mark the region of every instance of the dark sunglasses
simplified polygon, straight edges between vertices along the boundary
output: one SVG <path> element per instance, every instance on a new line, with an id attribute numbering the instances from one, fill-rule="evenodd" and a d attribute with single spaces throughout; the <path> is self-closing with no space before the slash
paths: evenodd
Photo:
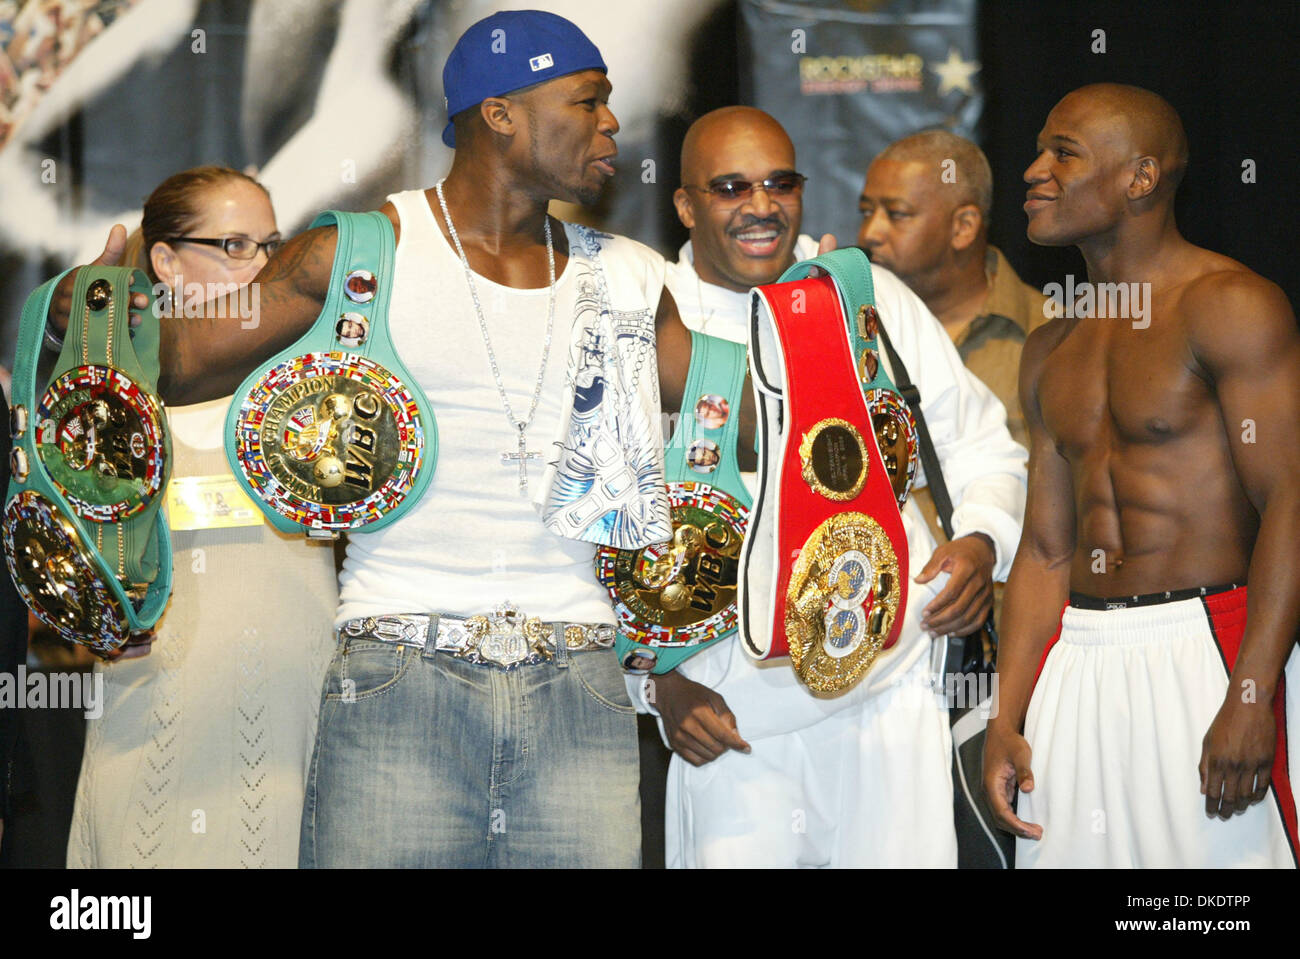
<path id="1" fill-rule="evenodd" d="M 792 196 L 800 192 L 807 177 L 798 173 L 782 173 L 757 182 L 740 179 L 721 180 L 705 186 L 685 185 L 687 189 L 693 189 L 712 194 L 728 201 L 737 201 L 749 198 L 755 189 L 760 187 L 771 196 L 778 197 Z"/>
<path id="2" fill-rule="evenodd" d="M 272 257 L 283 243 L 283 239 L 275 238 L 260 243 L 248 237 L 236 236 L 222 238 L 172 237 L 164 241 L 169 243 L 184 242 L 219 247 L 231 258 L 239 260 L 250 260 L 256 257 L 259 250 L 265 249 L 268 257 Z"/>

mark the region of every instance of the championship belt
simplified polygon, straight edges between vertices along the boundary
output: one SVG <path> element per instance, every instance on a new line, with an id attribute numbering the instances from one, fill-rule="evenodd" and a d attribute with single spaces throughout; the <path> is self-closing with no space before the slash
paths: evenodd
<path id="1" fill-rule="evenodd" d="M 899 641 L 908 588 L 907 543 L 900 512 L 915 472 L 915 428 L 908 410 L 894 390 L 875 350 L 879 319 L 874 306 L 869 263 L 860 250 L 849 248 L 794 265 L 777 284 L 756 288 L 751 295 L 750 354 L 759 411 L 760 491 L 741 562 L 740 628 L 747 653 L 759 660 L 788 655 L 799 679 L 815 691 L 837 691 L 852 685 L 869 669 L 878 653 Z M 806 280 L 813 265 L 831 275 Z"/>
<path id="2" fill-rule="evenodd" d="M 676 667 L 681 661 L 736 632 L 738 566 L 751 500 L 741 478 L 736 456 L 740 409 L 746 369 L 745 346 L 692 331 L 692 350 L 679 424 L 665 452 L 665 473 L 673 532 L 673 540 L 640 549 L 620 550 L 605 546 L 598 548 L 595 564 L 598 579 L 610 592 L 620 630 L 615 642 L 621 664 L 631 673 L 663 673 Z"/>
<path id="3" fill-rule="evenodd" d="M 150 294 L 151 287 L 143 271 L 116 267 L 83 267 L 77 274 L 65 342 L 45 391 L 36 395 L 36 378 L 49 304 L 63 274 L 35 290 L 23 309 L 13 372 L 11 478 L 5 498 L 3 537 L 6 562 L 20 595 L 39 619 L 60 637 L 106 656 L 158 622 L 170 596 L 172 577 L 170 537 L 161 507 L 170 471 L 170 440 L 161 402 L 155 394 L 158 373 L 159 319 L 151 304 L 138 328 L 130 328 L 130 300 L 133 293 Z"/>
<path id="4" fill-rule="evenodd" d="M 433 475 L 437 449 L 436 425 L 427 400 L 398 357 L 389 336 L 387 321 L 396 252 L 392 223 L 380 212 L 358 214 L 326 211 L 311 226 L 337 225 L 337 246 L 330 285 L 321 314 L 306 335 L 251 374 L 237 390 L 226 423 L 226 450 L 233 474 L 278 530 L 331 539 L 343 530 L 376 530 L 394 521 L 418 501 Z"/>

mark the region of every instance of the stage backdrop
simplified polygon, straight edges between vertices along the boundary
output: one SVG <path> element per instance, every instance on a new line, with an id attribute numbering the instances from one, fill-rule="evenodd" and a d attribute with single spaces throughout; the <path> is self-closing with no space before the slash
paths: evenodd
<path id="1" fill-rule="evenodd" d="M 887 143 L 923 128 L 942 127 L 976 140 L 983 100 L 975 26 L 975 0 L 742 0 L 742 93 L 746 101 L 773 114 L 786 128 L 797 146 L 800 171 L 810 177 L 805 191 L 804 226 L 809 233 L 833 232 L 841 244 L 855 243 L 860 218 L 856 207 L 868 163 Z"/>
<path id="2" fill-rule="evenodd" d="M 450 167 L 451 153 L 439 140 L 446 117 L 440 72 L 453 43 L 470 24 L 497 10 L 533 6 L 577 21 L 603 51 L 615 90 L 611 103 L 619 119 L 620 174 L 594 211 L 564 211 L 671 252 L 676 243 L 663 243 L 673 188 L 664 169 L 647 176 L 647 162 L 675 154 L 678 144 L 662 144 L 662 118 L 684 110 L 695 33 L 727 0 L 662 0 L 594 6 L 586 0 L 188 0 L 0 0 L 0 365 L 8 365 L 22 301 L 43 278 L 98 253 L 113 222 L 138 225 L 141 202 L 166 175 L 211 162 L 253 169 L 270 191 L 283 232 L 299 231 L 323 208 L 376 209 L 390 191 L 430 186 Z"/>

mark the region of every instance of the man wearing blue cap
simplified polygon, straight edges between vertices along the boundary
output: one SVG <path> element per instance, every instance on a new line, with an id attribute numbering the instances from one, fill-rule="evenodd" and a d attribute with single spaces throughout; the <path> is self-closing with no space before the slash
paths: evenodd
<path id="1" fill-rule="evenodd" d="M 550 13 L 510 10 L 482 20 L 461 36 L 443 72 L 450 119 L 442 137 L 457 150 L 451 170 L 432 190 L 394 193 L 382 208 L 398 235 L 387 329 L 437 418 L 439 454 L 432 482 L 414 509 L 381 530 L 351 534 L 340 583 L 339 644 L 327 678 L 303 816 L 301 862 L 304 866 L 637 866 L 640 854 L 637 735 L 633 710 L 613 651 L 614 615 L 592 569 L 596 543 L 631 549 L 670 538 L 658 398 L 679 399 L 691 342 L 663 285 L 664 260 L 641 244 L 549 218 L 549 201 L 593 202 L 613 172 L 617 121 L 607 105 L 611 87 L 600 52 L 574 24 Z M 327 226 L 294 237 L 260 273 L 260 323 L 234 337 L 213 335 L 232 304 L 211 302 L 204 318 L 168 325 L 162 349 L 162 391 L 169 402 L 190 402 L 231 391 L 257 361 L 289 346 L 319 316 L 329 285 L 337 233 Z M 115 232 L 104 257 L 112 260 L 119 237 Z"/>

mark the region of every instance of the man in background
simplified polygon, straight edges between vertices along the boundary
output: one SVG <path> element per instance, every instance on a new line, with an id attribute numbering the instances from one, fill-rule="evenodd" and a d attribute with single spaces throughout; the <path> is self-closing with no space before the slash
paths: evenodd
<path id="1" fill-rule="evenodd" d="M 1027 449 L 1028 436 L 1017 388 L 1021 350 L 1029 332 L 1045 322 L 1045 295 L 1022 281 L 1000 250 L 987 241 L 992 202 L 992 172 L 986 156 L 974 142 L 945 130 L 932 130 L 913 134 L 889 144 L 870 164 L 858 206 L 863 217 L 857 240 L 873 262 L 894 271 L 926 304 L 952 340 L 965 364 L 1006 406 L 1008 428 L 1014 440 Z M 937 540 L 944 538 L 930 490 L 924 487 L 913 494 Z M 995 617 L 1000 615 L 1002 584 L 996 588 Z"/>
<path id="2" fill-rule="evenodd" d="M 1045 295 L 1022 281 L 1000 250 L 987 242 L 992 200 L 992 174 L 987 158 L 976 144 L 949 131 L 935 130 L 910 135 L 887 146 L 869 166 L 859 205 L 863 218 L 857 239 L 872 261 L 894 272 L 922 299 L 950 336 L 967 368 L 984 382 L 1008 409 L 1008 428 L 1018 444 L 1027 445 L 1027 434 L 1017 395 L 1017 376 L 1022 346 L 1029 332 L 1045 321 Z"/>

